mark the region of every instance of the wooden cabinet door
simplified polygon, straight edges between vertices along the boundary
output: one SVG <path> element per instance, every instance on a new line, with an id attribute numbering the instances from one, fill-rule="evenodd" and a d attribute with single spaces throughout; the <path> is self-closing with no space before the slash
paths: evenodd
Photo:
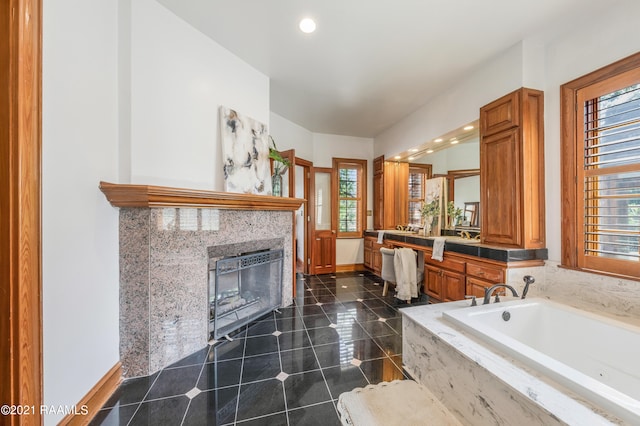
<path id="1" fill-rule="evenodd" d="M 483 190 L 481 196 L 481 205 L 483 210 L 481 227 L 483 242 L 487 243 L 519 247 L 522 242 L 521 227 L 521 169 L 520 136 L 517 128 L 483 138 L 481 142 L 481 186 Z"/>
<path id="2" fill-rule="evenodd" d="M 363 262 L 365 267 L 371 269 L 372 267 L 372 251 L 369 247 L 369 249 L 365 248 L 364 250 L 363 257 L 364 257 Z"/>
<path id="3" fill-rule="evenodd" d="M 442 288 L 442 269 L 426 264 L 425 267 L 425 277 L 424 288 L 423 292 L 427 294 L 431 297 L 439 301 L 443 301 Z"/>
<path id="4" fill-rule="evenodd" d="M 372 263 L 372 256 L 373 238 L 371 237 L 365 237 L 364 240 L 364 248 L 363 252 L 364 262 L 364 266 L 370 269 L 372 269 L 373 264 Z"/>
<path id="5" fill-rule="evenodd" d="M 377 247 L 372 250 L 372 267 L 375 274 L 379 275 L 381 274 L 382 264 L 382 255 L 378 247 Z"/>
<path id="6" fill-rule="evenodd" d="M 375 230 L 380 230 L 384 229 L 384 176 L 381 172 L 380 174 L 375 174 L 373 180 L 373 226 Z"/>
<path id="7" fill-rule="evenodd" d="M 408 222 L 408 187 L 409 163 L 389 162 L 385 162 L 384 167 L 382 187 L 382 204 L 380 208 L 382 212 L 382 229 L 395 229 L 397 225 L 406 225 Z"/>
<path id="8" fill-rule="evenodd" d="M 444 270 L 442 272 L 442 279 L 441 283 L 442 289 L 442 294 L 445 301 L 450 301 L 463 300 L 465 295 L 465 275 L 460 273 Z"/>
<path id="9" fill-rule="evenodd" d="M 520 91 L 515 91 L 500 98 L 481 108 L 480 113 L 480 128 L 482 136 L 486 136 L 504 131 L 520 125 Z"/>

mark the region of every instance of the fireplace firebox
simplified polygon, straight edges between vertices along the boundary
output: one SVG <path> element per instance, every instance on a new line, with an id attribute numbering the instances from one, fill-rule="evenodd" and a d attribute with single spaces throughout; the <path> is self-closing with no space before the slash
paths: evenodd
<path id="1" fill-rule="evenodd" d="M 209 276 L 209 304 L 210 308 L 209 329 L 215 339 L 225 336 L 243 326 L 267 313 L 279 308 L 281 304 L 282 292 L 283 261 L 284 253 L 283 249 L 272 249 L 221 258 L 210 263 Z"/>

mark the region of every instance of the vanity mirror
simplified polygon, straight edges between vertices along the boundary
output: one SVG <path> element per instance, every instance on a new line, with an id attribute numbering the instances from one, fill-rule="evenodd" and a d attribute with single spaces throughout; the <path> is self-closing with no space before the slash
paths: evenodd
<path id="1" fill-rule="evenodd" d="M 458 223 L 452 219 L 448 221 L 449 227 L 458 226 L 465 226 L 465 229 L 472 228 L 477 232 L 480 222 L 480 158 L 479 133 L 476 121 L 455 131 L 450 132 L 419 147 L 405 152 L 392 157 L 396 162 L 409 163 L 409 167 L 420 165 L 431 165 L 431 177 L 437 177 L 441 176 L 447 178 L 448 186 L 447 197 L 449 201 L 454 201 L 455 209 L 459 209 L 464 216 Z M 475 206 L 475 215 L 470 211 Z M 421 221 L 421 217 L 416 220 Z"/>

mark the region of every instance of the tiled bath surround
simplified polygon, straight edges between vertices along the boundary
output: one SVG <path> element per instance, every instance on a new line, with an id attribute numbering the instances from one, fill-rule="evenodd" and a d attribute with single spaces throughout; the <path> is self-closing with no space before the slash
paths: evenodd
<path id="1" fill-rule="evenodd" d="M 292 304 L 292 213 L 287 211 L 272 211 L 205 209 L 120 208 L 120 355 L 125 377 L 149 375 L 205 346 L 208 340 L 208 265 L 210 248 L 220 245 L 272 239 L 282 241 L 284 255 L 282 307 Z"/>
<path id="2" fill-rule="evenodd" d="M 537 281 L 530 286 L 528 296 L 533 297 L 543 297 L 581 309 L 615 317 L 621 320 L 635 324 L 640 326 L 640 282 L 636 281 L 579 271 L 560 267 L 559 263 L 546 260 L 545 266 L 537 267 L 511 269 L 507 271 L 507 283 L 515 287 L 520 295 L 524 286 L 523 279 L 524 275 L 532 275 Z"/>

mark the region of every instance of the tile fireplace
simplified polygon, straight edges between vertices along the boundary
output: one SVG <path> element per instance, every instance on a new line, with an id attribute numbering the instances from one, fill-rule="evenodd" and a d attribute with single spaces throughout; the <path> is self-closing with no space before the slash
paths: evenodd
<path id="1" fill-rule="evenodd" d="M 268 196 L 223 193 L 150 186 L 110 184 L 104 182 L 99 186 L 113 206 L 120 208 L 119 230 L 120 264 L 120 355 L 125 377 L 147 376 L 206 346 L 210 339 L 209 321 L 210 317 L 209 282 L 210 259 L 224 257 L 221 251 L 234 245 L 251 247 L 235 253 L 269 249 L 281 250 L 281 284 L 277 306 L 287 306 L 292 303 L 294 279 L 293 235 L 294 213 L 303 200 Z"/>

